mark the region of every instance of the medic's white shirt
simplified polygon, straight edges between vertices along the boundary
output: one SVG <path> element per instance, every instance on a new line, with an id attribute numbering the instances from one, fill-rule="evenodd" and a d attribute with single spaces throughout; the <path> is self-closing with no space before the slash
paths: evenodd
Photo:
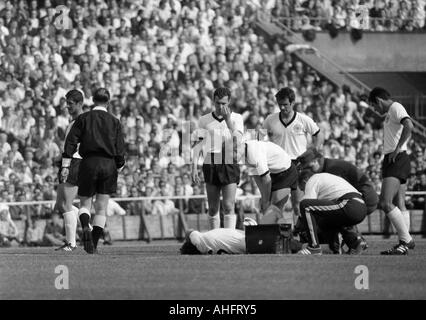
<path id="1" fill-rule="evenodd" d="M 390 107 L 385 119 L 384 126 L 384 154 L 392 153 L 396 148 L 401 136 L 403 130 L 403 126 L 401 123 L 405 118 L 410 118 L 405 108 L 398 102 L 394 102 Z M 407 141 L 402 145 L 401 150 L 403 151 L 407 151 Z"/>
<path id="2" fill-rule="evenodd" d="M 319 173 L 313 175 L 307 182 L 305 188 L 305 193 L 303 199 L 335 200 L 348 193 L 356 193 L 362 195 L 351 184 L 344 179 L 338 176 L 332 174 L 326 173 Z"/>
<path id="3" fill-rule="evenodd" d="M 251 140 L 246 142 L 246 164 L 248 168 L 248 172 L 249 176 L 258 175 L 262 176 L 269 172 L 272 173 L 279 173 L 284 171 L 290 168 L 291 164 L 291 159 L 287 152 L 278 145 L 272 142 L 268 141 L 263 141 Z"/>
<path id="4" fill-rule="evenodd" d="M 199 120 L 199 127 L 197 131 L 198 139 L 203 141 L 205 147 L 204 151 L 208 153 L 222 153 L 222 141 L 226 144 L 232 143 L 232 135 L 227 125 L 225 120 L 219 118 L 212 112 L 202 116 Z M 233 121 L 235 130 L 244 133 L 244 123 L 243 119 L 241 115 L 233 112 L 231 112 L 231 121 Z"/>
<path id="5" fill-rule="evenodd" d="M 218 228 L 220 229 L 215 229 L 205 232 L 193 231 L 190 235 L 190 240 L 192 244 L 196 246 L 199 251 L 203 254 L 218 254 L 219 251 L 223 251 L 228 254 L 246 254 L 245 236 L 245 232 L 241 230 L 225 228 Z"/>
<path id="6" fill-rule="evenodd" d="M 263 128 L 267 130 L 269 135 L 270 140 L 280 146 L 290 155 L 291 159 L 295 159 L 307 150 L 307 135 L 316 136 L 320 130 L 317 124 L 308 116 L 297 112 L 295 112 L 292 120 L 287 124 L 285 124 L 281 117 L 281 113 L 279 112 L 270 115 L 266 118 L 263 124 Z"/>

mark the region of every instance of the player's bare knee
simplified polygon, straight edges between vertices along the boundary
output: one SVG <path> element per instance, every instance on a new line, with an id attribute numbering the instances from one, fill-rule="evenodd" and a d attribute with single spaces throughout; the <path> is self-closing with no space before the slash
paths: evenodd
<path id="1" fill-rule="evenodd" d="M 391 200 L 381 199 L 379 204 L 381 209 L 387 213 L 391 211 L 392 210 L 394 206 Z"/>
<path id="2" fill-rule="evenodd" d="M 219 208 L 217 207 L 209 207 L 208 212 L 209 216 L 214 216 L 218 214 L 219 212 Z"/>
<path id="3" fill-rule="evenodd" d="M 232 201 L 224 201 L 223 204 L 223 210 L 225 215 L 229 214 L 233 214 L 234 212 L 234 202 Z"/>

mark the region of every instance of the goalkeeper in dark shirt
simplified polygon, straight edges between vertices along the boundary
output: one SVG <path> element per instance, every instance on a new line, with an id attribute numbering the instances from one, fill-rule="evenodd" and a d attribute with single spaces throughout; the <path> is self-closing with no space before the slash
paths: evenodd
<path id="1" fill-rule="evenodd" d="M 102 236 L 106 220 L 106 210 L 110 195 L 116 192 L 118 172 L 125 165 L 124 152 L 124 136 L 120 121 L 107 111 L 110 95 L 107 89 L 101 88 L 96 90 L 93 96 L 94 109 L 79 116 L 76 120 L 66 139 L 60 175 L 65 177 L 70 173 L 68 169 L 72 156 L 80 143 L 79 152 L 82 158 L 79 171 L 78 182 L 78 193 L 81 202 L 79 212 L 79 216 L 83 231 L 83 242 L 85 251 L 92 254 L 96 251 L 98 240 Z M 96 194 L 96 199 L 94 203 L 96 214 L 92 223 L 94 231 L 90 231 L 90 215 L 92 199 Z"/>

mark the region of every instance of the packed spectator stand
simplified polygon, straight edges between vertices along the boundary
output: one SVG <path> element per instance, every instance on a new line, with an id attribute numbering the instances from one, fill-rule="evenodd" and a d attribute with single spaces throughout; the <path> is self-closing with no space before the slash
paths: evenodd
<path id="1" fill-rule="evenodd" d="M 311 30 L 347 30 L 356 29 L 373 32 L 420 32 L 425 30 L 425 18 L 426 20 L 425 7 L 426 4 L 424 0 L 323 0 L 284 0 L 282 1 L 270 1 L 271 14 L 293 29 L 298 31 Z"/>
<path id="2" fill-rule="evenodd" d="M 195 195 L 204 193 L 204 185 L 192 185 L 189 164 L 185 164 L 181 152 L 185 121 L 194 129 L 200 116 L 212 110 L 212 93 L 215 87 L 226 86 L 232 90 L 232 107 L 244 116 L 246 129 L 259 129 L 268 114 L 278 111 L 274 96 L 279 87 L 289 86 L 297 92 L 296 109 L 311 116 L 319 125 L 327 138 L 323 150 L 326 157 L 345 159 L 366 170 L 380 193 L 380 162 L 383 156 L 381 146 L 382 134 L 380 122 L 367 108 L 366 97 L 329 82 L 285 50 L 285 43 L 268 44 L 266 40 L 255 32 L 256 12 L 259 8 L 259 1 L 215 0 L 193 1 L 163 0 L 159 2 L 151 0 L 129 1 L 2 1 L 0 14 L 0 202 L 54 200 L 58 168 L 54 165 L 60 160 L 66 127 L 70 121 L 64 95 L 71 88 L 80 88 L 86 96 L 85 109 L 90 110 L 92 89 L 106 86 L 113 95 L 110 111 L 121 120 L 125 131 L 127 150 L 127 164 L 120 176 L 116 197 Z M 347 15 L 356 1 L 268 1 L 264 8 L 281 17 L 299 16 L 305 19 L 323 18 L 332 23 L 346 21 L 342 28 L 350 25 Z M 375 1 L 369 15 L 382 18 L 385 26 L 392 8 L 402 20 L 413 21 L 415 30 L 424 28 L 424 0 L 396 1 Z M 411 140 L 410 145 L 413 171 L 408 183 L 408 190 L 426 190 L 425 146 Z M 177 204 L 171 200 L 121 204 L 129 214 L 139 214 L 142 205 L 146 214 L 167 214 L 176 210 Z M 251 195 L 259 192 L 243 169 L 238 195 Z M 31 217 L 46 218 L 52 214 L 51 206 L 38 205 L 31 208 Z M 200 213 L 202 200 L 194 200 L 185 204 L 186 213 Z M 58 26 L 57 5 L 64 5 L 70 10 Z M 24 211 L 19 207 L 11 207 L 12 219 L 26 219 Z M 424 208 L 424 198 L 415 198 L 408 206 Z M 247 200 L 242 204 L 246 210 L 256 210 L 256 203 Z M 173 157 L 160 152 L 163 146 L 172 151 Z M 375 10 L 377 3 L 385 3 L 384 8 Z M 64 23 L 72 23 L 70 28 L 64 27 Z"/>

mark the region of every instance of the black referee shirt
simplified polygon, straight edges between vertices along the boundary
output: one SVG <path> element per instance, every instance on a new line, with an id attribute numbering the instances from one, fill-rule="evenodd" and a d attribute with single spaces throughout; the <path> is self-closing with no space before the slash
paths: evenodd
<path id="1" fill-rule="evenodd" d="M 334 159 L 324 158 L 324 164 L 322 172 L 324 172 L 336 175 L 342 177 L 358 190 L 359 190 L 361 186 L 369 182 L 368 177 L 363 173 L 355 166 L 347 161 Z"/>
<path id="2" fill-rule="evenodd" d="M 80 144 L 79 153 L 83 159 L 92 156 L 97 156 L 115 159 L 117 168 L 121 168 L 125 163 L 124 155 L 125 151 L 123 130 L 120 121 L 106 110 L 106 108 L 98 106 L 94 108 L 90 111 L 82 114 L 78 117 L 67 136 L 64 149 L 63 158 L 71 158 L 77 149 L 78 142 Z"/>

